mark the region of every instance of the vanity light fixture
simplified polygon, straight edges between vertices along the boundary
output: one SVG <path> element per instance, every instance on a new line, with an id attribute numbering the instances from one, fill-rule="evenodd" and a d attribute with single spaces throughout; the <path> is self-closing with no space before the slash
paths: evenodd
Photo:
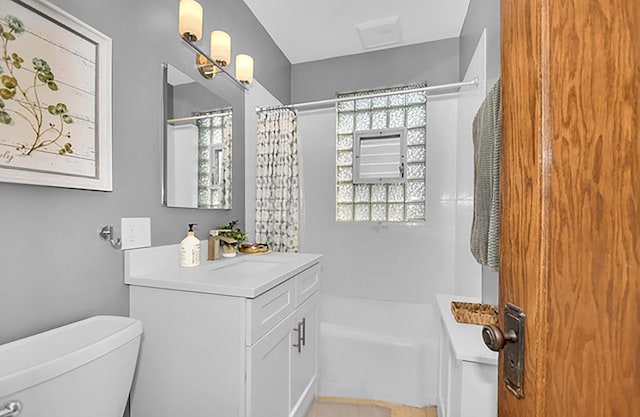
<path id="1" fill-rule="evenodd" d="M 179 9 L 179 32 L 183 39 L 196 53 L 196 65 L 203 78 L 212 79 L 220 72 L 224 73 L 238 85 L 246 91 L 246 85 L 253 81 L 254 60 L 251 56 L 239 53 L 236 57 L 236 76 L 235 78 L 224 68 L 231 64 L 231 38 L 228 33 L 218 30 L 212 31 L 210 37 L 210 55 L 206 54 L 193 43 L 202 39 L 203 8 L 196 0 L 180 0 Z"/>

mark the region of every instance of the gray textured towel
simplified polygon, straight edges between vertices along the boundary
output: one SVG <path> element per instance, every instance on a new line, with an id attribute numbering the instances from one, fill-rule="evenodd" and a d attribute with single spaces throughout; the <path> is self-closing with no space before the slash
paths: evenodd
<path id="1" fill-rule="evenodd" d="M 474 165 L 474 214 L 470 241 L 472 254 L 481 265 L 487 265 L 496 271 L 499 265 L 500 205 L 500 163 L 501 141 L 500 92 L 500 80 L 498 80 L 487 95 L 474 118 L 473 125 Z"/>

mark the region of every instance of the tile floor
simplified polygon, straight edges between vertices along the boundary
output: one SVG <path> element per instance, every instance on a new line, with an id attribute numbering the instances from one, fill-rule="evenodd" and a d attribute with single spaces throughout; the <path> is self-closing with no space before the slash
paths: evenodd
<path id="1" fill-rule="evenodd" d="M 315 401 L 311 406 L 306 416 L 307 417 L 391 417 L 391 410 L 388 408 L 375 405 L 365 404 L 322 402 Z"/>
<path id="2" fill-rule="evenodd" d="M 413 407 L 376 400 L 368 400 L 351 398 L 331 397 L 317 397 L 315 401 L 325 403 L 350 404 L 373 405 L 390 409 L 391 411 L 390 417 L 437 417 L 436 406 L 428 406 L 420 408 Z M 334 415 L 326 417 L 341 417 L 341 416 Z M 359 417 L 362 417 L 357 414 L 353 414 Z M 326 416 L 313 416 L 316 417 L 324 417 Z"/>

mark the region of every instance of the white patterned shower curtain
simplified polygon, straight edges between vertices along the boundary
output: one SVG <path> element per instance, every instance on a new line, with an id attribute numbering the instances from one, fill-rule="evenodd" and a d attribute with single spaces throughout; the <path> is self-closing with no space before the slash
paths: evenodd
<path id="1" fill-rule="evenodd" d="M 297 117 L 294 111 L 287 109 L 275 109 L 258 112 L 258 127 L 256 169 L 256 243 L 267 243 L 272 250 L 279 252 L 297 252 L 299 247 L 299 223 L 300 199 L 297 122 Z"/>

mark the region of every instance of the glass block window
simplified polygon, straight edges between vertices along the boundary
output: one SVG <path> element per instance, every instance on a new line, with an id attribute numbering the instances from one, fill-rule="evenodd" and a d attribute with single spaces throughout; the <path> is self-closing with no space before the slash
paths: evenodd
<path id="1" fill-rule="evenodd" d="M 403 91 L 423 86 L 408 86 L 410 87 L 343 94 L 338 97 L 353 99 L 337 103 L 336 176 L 337 180 L 336 195 L 336 221 L 413 222 L 425 220 L 426 191 L 426 92 L 403 93 Z M 401 183 L 354 183 L 354 139 L 356 132 L 391 128 L 406 128 L 405 182 Z M 371 98 L 367 95 L 398 92 L 388 96 Z"/>
<path id="2" fill-rule="evenodd" d="M 196 113 L 195 116 L 201 116 L 206 115 L 211 117 L 200 118 L 195 122 L 198 129 L 198 208 L 210 208 L 231 209 L 231 154 L 232 112 L 230 108 L 215 111 Z"/>

